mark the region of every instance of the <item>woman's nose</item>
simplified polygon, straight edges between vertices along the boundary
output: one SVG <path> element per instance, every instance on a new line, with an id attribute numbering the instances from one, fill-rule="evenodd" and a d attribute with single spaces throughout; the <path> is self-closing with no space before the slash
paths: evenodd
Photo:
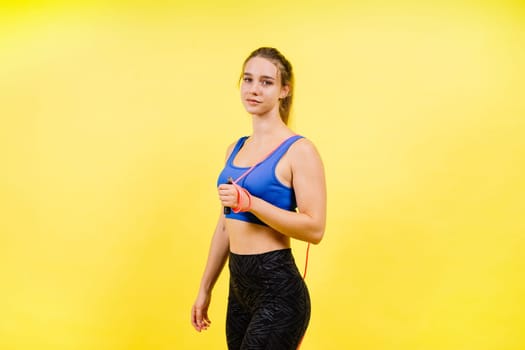
<path id="1" fill-rule="evenodd" d="M 260 85 L 257 83 L 252 83 L 250 86 L 250 90 L 249 88 L 250 93 L 257 95 L 259 94 L 260 90 Z"/>

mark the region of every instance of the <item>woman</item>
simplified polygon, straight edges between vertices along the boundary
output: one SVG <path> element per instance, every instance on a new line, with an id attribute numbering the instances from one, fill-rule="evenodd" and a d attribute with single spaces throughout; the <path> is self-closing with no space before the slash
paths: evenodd
<path id="1" fill-rule="evenodd" d="M 220 215 L 212 240 L 207 262 L 196 301 L 192 307 L 191 320 L 194 327 L 199 332 L 208 328 L 211 322 L 207 313 L 211 298 L 212 288 L 229 257 L 230 281 L 226 327 L 228 349 L 296 349 L 307 327 L 310 316 L 310 301 L 307 288 L 295 264 L 290 247 L 291 238 L 317 244 L 323 239 L 326 217 L 326 192 L 323 165 L 315 146 L 307 139 L 294 133 L 287 125 L 293 96 L 293 77 L 292 66 L 277 49 L 263 47 L 252 52 L 244 62 L 240 88 L 242 102 L 246 110 L 251 114 L 253 131 L 249 137 L 243 137 L 228 147 L 225 166 L 218 179 L 218 198 L 225 209 Z"/>

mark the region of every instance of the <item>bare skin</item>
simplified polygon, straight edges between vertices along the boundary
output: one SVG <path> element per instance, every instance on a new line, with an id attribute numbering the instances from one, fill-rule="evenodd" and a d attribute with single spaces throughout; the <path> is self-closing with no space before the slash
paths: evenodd
<path id="1" fill-rule="evenodd" d="M 206 330 L 211 324 L 208 313 L 213 288 L 227 260 L 229 252 L 240 254 L 257 254 L 290 247 L 290 238 L 317 244 L 323 239 L 326 219 L 326 186 L 322 161 L 313 143 L 306 139 L 300 139 L 293 144 L 279 162 L 276 168 L 276 176 L 285 186 L 294 187 L 298 211 L 288 211 L 277 207 L 259 198 L 252 196 L 251 212 L 268 225 L 264 226 L 225 218 L 221 211 L 212 240 L 208 257 L 197 298 L 191 310 L 191 323 L 197 331 Z M 252 133 L 233 161 L 236 166 L 247 167 L 254 165 L 286 139 L 295 134 L 282 120 L 279 114 L 279 99 L 286 97 L 289 91 L 288 86 L 281 86 L 279 71 L 271 61 L 260 57 L 254 57 L 246 63 L 241 90 L 241 99 L 245 108 L 252 116 Z M 218 187 L 219 201 L 223 207 L 237 207 L 237 193 L 233 185 L 223 184 Z M 227 148 L 226 159 L 232 153 L 234 143 Z"/>

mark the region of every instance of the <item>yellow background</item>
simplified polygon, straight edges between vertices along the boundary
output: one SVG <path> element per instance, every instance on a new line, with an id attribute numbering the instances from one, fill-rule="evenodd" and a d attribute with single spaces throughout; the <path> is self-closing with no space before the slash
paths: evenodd
<path id="1" fill-rule="evenodd" d="M 211 308 L 212 328 L 200 335 L 190 327 L 189 316 L 204 265 L 210 238 L 219 210 L 214 184 L 228 143 L 250 132 L 250 124 L 239 100 L 236 84 L 244 58 L 255 48 L 265 45 L 278 47 L 294 64 L 297 82 L 292 127 L 315 142 L 325 162 L 328 185 L 328 221 L 325 239 L 311 250 L 307 279 L 313 303 L 312 318 L 302 349 L 416 350 L 520 350 L 525 348 L 525 89 L 525 6 L 519 1 L 369 1 L 238 2 L 231 1 L 146 2 L 2 2 L 0 12 L 0 342 L 1 350 L 129 349 L 225 349 L 224 325 L 228 274 L 225 270 L 216 287 Z M 297 263 L 302 271 L 306 244 L 294 243 Z"/>

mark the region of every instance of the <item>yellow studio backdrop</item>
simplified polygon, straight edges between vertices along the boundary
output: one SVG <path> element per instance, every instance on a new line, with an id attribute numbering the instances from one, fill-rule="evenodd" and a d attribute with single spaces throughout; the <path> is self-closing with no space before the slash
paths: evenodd
<path id="1" fill-rule="evenodd" d="M 520 350 L 525 348 L 525 204 L 525 5 L 517 1 L 470 2 L 466 1 L 283 2 L 274 0 L 263 2 L 95 2 L 77 3 L 50 1 L 1 3 L 0 18 L 0 348 L 4 350 L 45 350 L 226 349 L 224 330 L 228 274 L 226 269 L 215 287 L 210 313 L 213 327 L 201 334 L 190 327 L 190 311 L 205 263 L 211 235 L 220 209 L 214 186 L 228 144 L 250 132 L 250 122 L 239 101 L 237 83 L 243 59 L 257 46 L 276 46 L 294 63 L 297 81 L 292 127 L 315 142 L 325 162 L 328 185 L 328 221 L 325 239 L 311 250 L 307 280 L 312 298 L 312 319 L 301 349 L 418 350 Z M 299 268 L 303 270 L 306 244 L 298 241 L 293 246 Z"/>

